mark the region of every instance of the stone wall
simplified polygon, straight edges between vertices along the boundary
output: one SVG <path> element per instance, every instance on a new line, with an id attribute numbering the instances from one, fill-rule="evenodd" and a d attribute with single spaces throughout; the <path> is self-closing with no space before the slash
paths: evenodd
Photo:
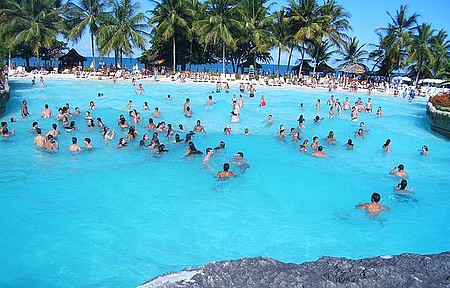
<path id="1" fill-rule="evenodd" d="M 200 267 L 190 268 L 177 272 L 170 273 L 156 277 L 142 285 L 138 288 L 162 287 L 167 288 L 235 287 L 244 288 L 256 287 L 260 288 L 265 287 L 312 287 L 316 288 L 335 287 L 391 287 L 395 288 L 408 287 L 450 287 L 450 252 L 431 255 L 403 254 L 398 256 L 386 256 L 356 260 L 344 258 L 322 257 L 317 261 L 300 264 L 285 263 L 269 258 L 260 257 L 210 263 Z"/>
<path id="2" fill-rule="evenodd" d="M 430 129 L 446 137 L 450 138 L 450 111 L 448 112 L 443 111 L 439 110 L 436 109 L 431 102 L 428 102 L 427 113 L 430 119 Z"/>

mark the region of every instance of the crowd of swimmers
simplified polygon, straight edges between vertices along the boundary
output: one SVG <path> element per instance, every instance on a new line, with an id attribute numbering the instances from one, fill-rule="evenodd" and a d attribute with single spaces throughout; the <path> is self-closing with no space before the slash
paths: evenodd
<path id="1" fill-rule="evenodd" d="M 169 151 L 166 146 L 160 138 L 160 134 L 165 134 L 167 141 L 174 143 L 186 143 L 187 149 L 185 153 L 186 157 L 194 155 L 203 155 L 204 153 L 196 148 L 192 137 L 197 133 L 206 133 L 205 127 L 201 124 L 201 120 L 197 120 L 192 130 L 186 131 L 181 123 L 176 129 L 170 123 L 166 125 L 165 120 L 155 123 L 154 119 L 160 118 L 161 114 L 158 107 L 154 107 L 153 116 L 148 119 L 145 129 L 154 131 L 151 136 L 143 134 L 142 139 L 138 141 L 138 147 L 143 148 L 148 147 L 156 154 L 163 154 Z M 333 119 L 336 115 L 341 116 L 344 111 L 350 111 L 350 121 L 358 121 L 359 113 L 372 113 L 372 101 L 369 97 L 365 104 L 360 97 L 352 106 L 348 97 L 344 98 L 342 105 L 340 100 L 331 95 L 326 102 L 329 107 L 328 118 Z M 138 138 L 139 134 L 135 127 L 141 122 L 140 112 L 133 108 L 133 101 L 129 100 L 125 107 L 128 112 L 128 120 L 122 113 L 117 120 L 118 128 L 127 132 L 124 137 L 120 137 L 116 148 L 121 149 L 128 146 L 128 141 L 132 141 Z M 299 142 L 299 151 L 307 153 L 310 148 L 312 157 L 332 157 L 324 151 L 318 136 L 314 136 L 311 142 L 307 139 L 301 141 L 300 132 L 305 126 L 306 118 L 301 114 L 298 119 L 298 126 L 290 128 L 289 135 L 293 142 Z M 43 118 L 54 118 L 59 121 L 66 132 L 77 130 L 75 121 L 67 120 L 73 116 L 83 116 L 79 106 L 72 111 L 69 102 L 59 109 L 55 116 L 47 103 L 39 116 Z M 34 144 L 39 148 L 51 151 L 56 151 L 60 149 L 57 139 L 60 135 L 57 123 L 53 124 L 51 129 L 44 135 L 37 122 L 33 122 L 31 131 L 35 133 Z M 87 127 L 91 128 L 98 127 L 102 134 L 102 138 L 107 141 L 115 139 L 116 131 L 105 125 L 100 117 L 95 118 L 91 116 L 91 111 L 96 110 L 95 101 L 90 101 L 89 110 L 84 113 L 84 119 L 87 123 Z M 234 177 L 237 175 L 230 170 L 230 163 L 238 167 L 243 171 L 251 166 L 245 161 L 243 152 L 239 152 L 229 162 L 223 164 L 223 169 L 217 173 L 216 178 Z M 357 209 L 363 209 L 372 214 L 376 214 L 388 208 L 379 204 L 381 197 L 378 193 L 374 193 L 371 198 L 371 202 L 357 205 Z M 239 98 L 234 94 L 231 100 L 231 117 L 230 122 L 238 122 L 241 110 L 244 106 L 243 94 L 239 94 Z M 395 189 L 402 192 L 413 190 L 407 188 L 407 175 L 403 165 L 398 165 L 389 173 L 402 179 Z M 71 152 L 78 152 L 84 150 L 93 150 L 92 138 L 86 136 L 83 140 L 83 148 L 79 145 L 77 137 L 71 137 L 71 143 L 68 149 Z M 221 141 L 216 148 L 207 147 L 202 163 L 207 166 L 215 151 L 225 148 L 225 142 Z M 359 127 L 354 133 L 355 138 L 365 138 L 370 131 L 366 126 L 364 122 L 360 122 Z M 183 105 L 183 112 L 186 117 L 192 117 L 191 102 L 187 97 Z M 14 136 L 15 131 L 8 129 L 7 122 L 1 122 L 2 137 Z M 276 138 L 284 141 L 287 136 L 285 127 L 282 123 L 277 132 Z M 248 91 L 250 97 L 255 97 L 256 89 L 252 86 L 246 87 L 239 85 L 239 92 Z M 324 141 L 329 144 L 336 144 L 334 131 L 330 131 Z M 28 110 L 27 101 L 23 100 L 21 111 L 22 118 L 30 115 Z M 387 139 L 382 148 L 386 154 L 390 152 L 391 139 Z M 350 151 L 354 148 L 353 140 L 349 138 L 343 146 Z M 204 105 L 211 106 L 217 103 L 210 94 Z M 274 123 L 273 115 L 269 114 L 267 120 L 262 122 L 270 126 Z M 317 115 L 313 118 L 313 123 L 318 124 L 325 119 Z M 144 94 L 145 91 L 140 83 L 136 89 L 136 94 Z M 265 97 L 261 96 L 259 106 L 264 108 L 267 104 Z M 226 135 L 231 134 L 231 126 L 227 125 L 222 132 Z M 425 144 L 420 151 L 422 155 L 428 155 L 428 148 Z M 315 107 L 317 113 L 321 108 L 321 100 L 317 99 Z M 376 117 L 383 117 L 382 107 L 377 108 Z M 148 102 L 143 102 L 142 110 L 149 110 Z M 222 86 L 217 84 L 215 93 L 221 92 Z M 244 135 L 250 135 L 249 129 L 245 128 Z M 225 92 L 229 93 L 229 86 L 225 86 Z M 97 97 L 102 97 L 104 93 L 99 93 Z M 186 132 L 184 140 L 180 137 Z M 167 95 L 167 99 L 171 100 L 171 95 Z M 303 102 L 299 107 L 304 108 Z"/>

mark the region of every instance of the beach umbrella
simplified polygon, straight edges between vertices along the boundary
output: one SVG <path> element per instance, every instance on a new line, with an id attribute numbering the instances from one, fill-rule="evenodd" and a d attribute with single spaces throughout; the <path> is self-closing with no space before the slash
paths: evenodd
<path id="1" fill-rule="evenodd" d="M 412 79 L 406 76 L 401 77 L 401 80 L 404 81 L 409 81 L 407 82 L 412 81 Z"/>

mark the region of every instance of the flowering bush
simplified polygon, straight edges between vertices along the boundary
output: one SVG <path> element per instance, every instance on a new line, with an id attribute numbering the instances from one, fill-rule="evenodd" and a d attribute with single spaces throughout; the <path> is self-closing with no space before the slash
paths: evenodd
<path id="1" fill-rule="evenodd" d="M 448 93 L 440 93 L 432 97 L 430 97 L 429 101 L 438 109 L 443 107 L 450 108 L 450 93 L 446 92 Z"/>

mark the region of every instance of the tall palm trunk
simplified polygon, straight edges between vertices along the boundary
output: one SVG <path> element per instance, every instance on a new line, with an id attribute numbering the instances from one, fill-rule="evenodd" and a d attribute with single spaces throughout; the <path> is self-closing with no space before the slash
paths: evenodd
<path id="1" fill-rule="evenodd" d="M 192 59 L 193 49 L 193 41 L 194 40 L 190 41 L 190 47 L 189 62 L 189 71 L 191 72 Z"/>
<path id="2" fill-rule="evenodd" d="M 290 49 L 289 54 L 287 66 L 288 71 L 289 71 L 290 65 L 291 60 L 294 47 L 292 46 Z"/>
<path id="3" fill-rule="evenodd" d="M 223 43 L 222 56 L 223 56 L 222 59 L 223 57 L 222 69 L 222 73 L 225 74 L 225 43 Z"/>
<path id="4" fill-rule="evenodd" d="M 302 56 L 301 61 L 299 66 L 298 77 L 300 77 L 303 65 L 304 59 L 305 49 L 305 45 L 303 42 L 302 47 L 302 53 L 301 51 Z"/>
<path id="5" fill-rule="evenodd" d="M 95 57 L 94 40 L 94 35 L 91 31 L 91 46 L 92 56 L 93 62 L 92 62 L 94 67 L 93 70 L 95 73 L 96 69 L 96 61 Z"/>
<path id="6" fill-rule="evenodd" d="M 176 71 L 176 50 L 175 35 L 173 38 L 173 71 Z"/>
<path id="7" fill-rule="evenodd" d="M 315 62 L 316 62 L 314 67 L 313 70 L 313 75 L 315 76 L 317 66 L 321 63 L 318 62 L 319 53 L 319 49 L 317 49 L 316 57 L 315 58 Z"/>
<path id="8" fill-rule="evenodd" d="M 280 77 L 280 63 L 281 53 L 281 49 L 282 48 L 278 47 L 278 54 L 277 69 L 277 77 Z"/>

